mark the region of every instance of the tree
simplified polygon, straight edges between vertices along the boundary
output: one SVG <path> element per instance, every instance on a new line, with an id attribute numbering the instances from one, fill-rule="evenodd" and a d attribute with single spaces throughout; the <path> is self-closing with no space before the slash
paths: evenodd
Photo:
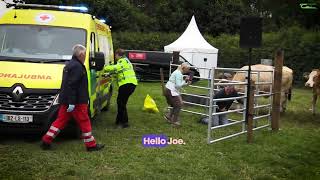
<path id="1" fill-rule="evenodd" d="M 306 28 L 310 29 L 319 28 L 320 24 L 320 0 L 279 0 L 275 1 L 261 0 L 242 0 L 245 6 L 251 7 L 251 12 L 264 18 L 265 20 L 264 25 L 267 27 L 266 30 L 275 30 L 290 25 L 297 24 L 301 25 Z M 314 2 L 318 4 L 318 10 L 304 10 L 300 8 L 300 3 L 307 3 L 309 2 Z"/>
<path id="2" fill-rule="evenodd" d="M 239 32 L 240 18 L 244 16 L 258 16 L 263 17 L 264 31 L 276 31 L 284 27 L 295 25 L 300 25 L 309 29 L 320 29 L 320 0 L 313 0 L 318 3 L 319 11 L 305 11 L 301 9 L 299 4 L 303 2 L 310 2 L 311 0 L 279 0 L 275 1 L 265 0 L 186 0 L 183 1 L 179 0 L 42 0 L 27 0 L 28 3 L 51 4 L 77 5 L 82 4 L 87 5 L 91 13 L 99 17 L 107 18 L 110 21 L 114 31 L 129 31 L 150 32 L 154 31 L 167 32 L 181 32 L 187 27 L 192 15 L 195 15 L 200 31 L 215 36 L 225 33 L 230 34 L 234 34 Z"/>

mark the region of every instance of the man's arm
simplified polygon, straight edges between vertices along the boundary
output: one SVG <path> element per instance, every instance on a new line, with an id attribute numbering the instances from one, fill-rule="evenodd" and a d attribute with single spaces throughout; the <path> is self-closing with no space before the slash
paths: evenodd
<path id="1" fill-rule="evenodd" d="M 71 68 L 68 68 L 68 75 L 67 84 L 69 91 L 68 104 L 70 104 L 74 105 L 76 102 L 76 94 L 77 90 L 79 87 L 79 82 L 82 75 L 82 69 L 80 68 L 75 67 Z"/>
<path id="2" fill-rule="evenodd" d="M 241 104 L 245 104 L 244 103 L 243 99 L 237 99 L 237 102 Z"/>
<path id="3" fill-rule="evenodd" d="M 224 93 L 224 89 L 222 89 L 220 90 L 214 94 L 213 99 L 217 99 L 222 98 Z M 225 107 L 221 107 L 223 103 L 221 102 L 219 103 L 220 102 L 216 103 L 218 106 L 218 108 L 220 112 L 225 111 Z"/>
<path id="4" fill-rule="evenodd" d="M 220 90 L 214 94 L 213 99 L 217 99 L 222 98 L 224 93 L 224 89 L 222 89 Z"/>
<path id="5" fill-rule="evenodd" d="M 226 109 L 228 110 L 230 108 L 234 101 L 232 100 L 231 99 L 230 103 L 227 104 Z M 235 94 L 230 96 L 228 96 L 228 98 L 235 97 L 240 97 L 240 96 L 236 91 Z M 241 99 L 237 99 L 236 101 L 242 104 L 243 104 L 243 100 Z"/>
<path id="6" fill-rule="evenodd" d="M 239 103 L 243 104 L 244 103 L 243 99 L 237 99 L 236 101 Z M 240 94 L 237 92 L 236 91 L 237 96 L 235 97 L 240 97 Z"/>
<path id="7" fill-rule="evenodd" d="M 233 104 L 233 100 L 231 100 L 227 102 L 225 108 L 225 110 L 229 110 L 232 104 Z"/>

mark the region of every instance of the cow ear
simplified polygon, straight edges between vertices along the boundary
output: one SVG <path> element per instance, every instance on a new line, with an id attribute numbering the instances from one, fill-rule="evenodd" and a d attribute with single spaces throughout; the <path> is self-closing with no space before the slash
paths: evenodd
<path id="1" fill-rule="evenodd" d="M 309 74 L 311 73 L 305 72 L 303 74 L 304 79 L 308 80 L 309 78 Z"/>

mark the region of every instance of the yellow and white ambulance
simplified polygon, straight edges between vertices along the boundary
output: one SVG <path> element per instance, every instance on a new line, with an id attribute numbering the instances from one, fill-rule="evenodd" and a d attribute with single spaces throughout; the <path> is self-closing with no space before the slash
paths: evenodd
<path id="1" fill-rule="evenodd" d="M 25 4 L 8 4 L 11 9 L 4 14 L 0 19 L 0 132 L 9 131 L 16 131 L 23 132 L 27 131 L 38 132 L 46 131 L 51 122 L 56 118 L 58 106 L 59 91 L 62 79 L 62 73 L 65 63 L 71 59 L 72 55 L 72 47 L 76 44 L 83 44 L 87 49 L 87 56 L 85 62 L 89 87 L 88 88 L 90 99 L 90 117 L 93 117 L 101 111 L 108 108 L 109 103 L 112 92 L 111 79 L 103 77 L 103 66 L 113 62 L 113 47 L 110 27 L 102 22 L 94 16 L 86 13 L 88 8 L 82 7 L 60 6 Z"/>

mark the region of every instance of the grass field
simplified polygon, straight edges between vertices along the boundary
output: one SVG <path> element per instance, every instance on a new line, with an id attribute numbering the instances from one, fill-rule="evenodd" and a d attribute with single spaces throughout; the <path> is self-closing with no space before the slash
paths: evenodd
<path id="1" fill-rule="evenodd" d="M 254 143 L 246 144 L 246 136 L 244 135 L 210 145 L 206 144 L 207 126 L 197 123 L 199 116 L 181 113 L 182 127 L 178 129 L 172 127 L 164 121 L 161 114 L 152 114 L 142 111 L 143 103 L 146 94 L 150 94 L 155 100 L 161 112 L 167 107 L 164 99 L 161 95 L 160 83 L 140 83 L 134 94 L 129 101 L 128 107 L 130 128 L 126 129 L 115 129 L 113 125 L 116 113 L 115 95 L 109 112 L 104 112 L 97 117 L 93 124 L 93 133 L 98 142 L 106 144 L 106 149 L 100 152 L 87 153 L 81 140 L 60 137 L 56 140 L 52 151 L 42 151 L 39 147 L 41 137 L 36 137 L 37 141 L 30 141 L 18 136 L 1 136 L 0 141 L 0 179 L 287 179 L 320 179 L 320 102 L 317 107 L 319 113 L 314 117 L 309 110 L 311 99 L 311 89 L 295 89 L 292 101 L 288 105 L 287 112 L 281 115 L 281 130 L 277 133 L 264 129 L 254 132 Z M 185 141 L 186 145 L 171 145 L 164 148 L 144 148 L 140 140 L 144 134 L 164 134 L 169 137 L 181 138 Z"/>

